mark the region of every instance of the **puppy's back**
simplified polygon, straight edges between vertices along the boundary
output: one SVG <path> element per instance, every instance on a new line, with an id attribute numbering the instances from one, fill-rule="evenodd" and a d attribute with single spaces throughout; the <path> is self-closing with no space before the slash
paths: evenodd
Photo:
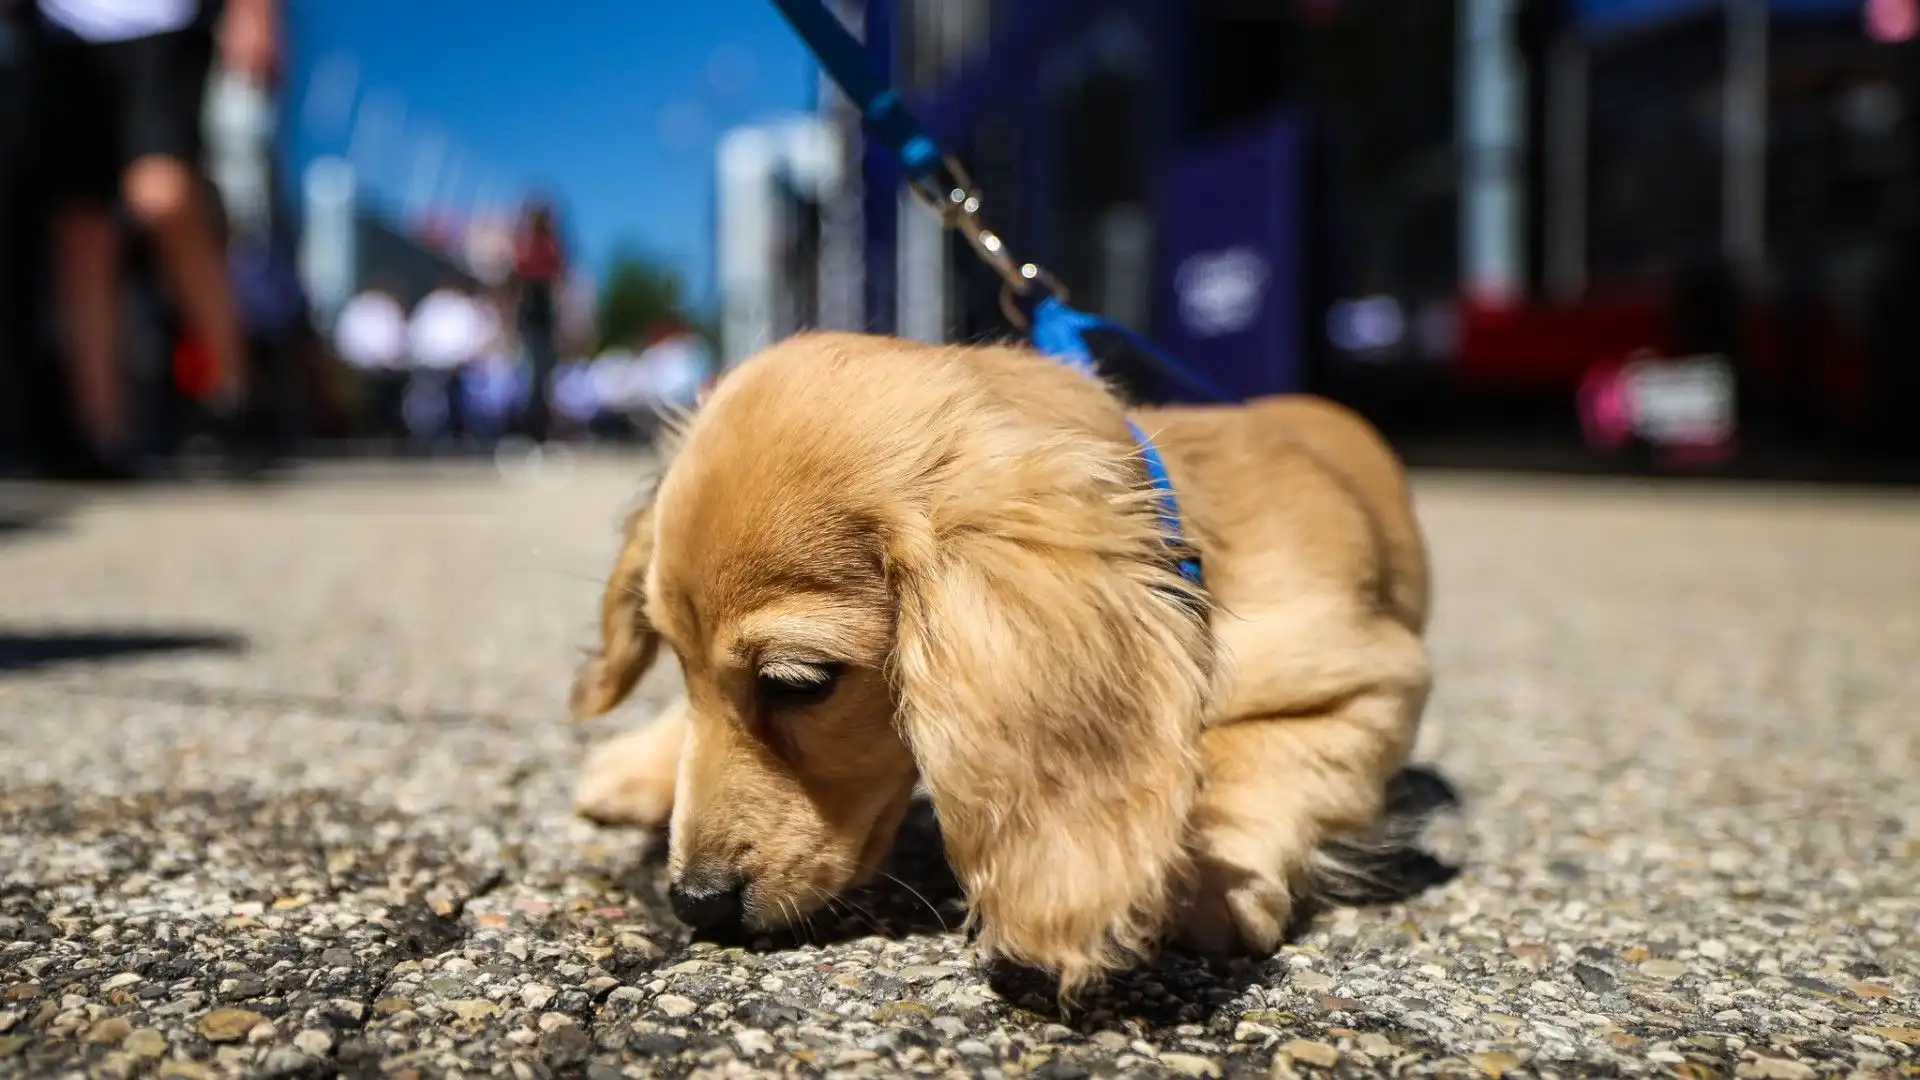
<path id="1" fill-rule="evenodd" d="M 1402 461 L 1376 429 L 1360 415 L 1338 403 L 1313 395 L 1287 395 L 1256 399 L 1248 403 L 1249 409 L 1286 432 L 1346 479 L 1381 532 L 1387 568 L 1388 588 L 1403 619 L 1416 631 L 1423 630 L 1430 607 L 1430 574 L 1427 549 L 1415 517 Z"/>
<path id="2" fill-rule="evenodd" d="M 1352 410 L 1325 398 L 1305 394 L 1264 397 L 1229 406 L 1192 406 L 1139 410 L 1142 424 L 1161 433 L 1178 485 L 1185 473 L 1198 488 L 1192 494 L 1195 510 L 1224 534 L 1219 540 L 1244 551 L 1248 535 L 1258 543 L 1286 543 L 1321 574 L 1375 578 L 1393 617 L 1416 632 L 1424 631 L 1430 604 L 1430 574 L 1426 547 L 1415 518 L 1401 460 L 1372 425 Z M 1288 522 L 1277 534 L 1254 524 L 1270 515 Z"/>

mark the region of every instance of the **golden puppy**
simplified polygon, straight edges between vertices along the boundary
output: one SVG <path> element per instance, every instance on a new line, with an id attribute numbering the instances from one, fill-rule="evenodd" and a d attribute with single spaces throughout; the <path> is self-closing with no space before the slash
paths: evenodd
<path id="1" fill-rule="evenodd" d="M 1410 751 L 1431 678 L 1421 635 L 1428 608 L 1428 562 L 1396 457 L 1358 416 L 1308 396 L 1134 413 L 1166 457 L 1186 542 L 1204 559 L 1204 590 L 1181 578 L 1123 404 L 1096 378 L 1019 347 L 939 348 L 856 334 L 807 334 L 777 345 L 731 371 L 687 425 L 651 499 L 633 515 L 603 602 L 603 650 L 581 667 L 573 692 L 576 715 L 600 715 L 623 700 L 665 641 L 684 670 L 685 696 L 652 724 L 600 751 L 580 791 L 580 810 L 600 820 L 670 825 L 669 890 L 679 915 L 697 926 L 781 927 L 863 881 L 879 864 L 918 784 L 929 792 L 986 953 L 1056 974 L 1064 994 L 1151 953 L 1172 930 L 1204 949 L 1272 951 L 1300 903 L 1334 884 L 1331 852 L 1379 833 L 1389 784 Z"/>

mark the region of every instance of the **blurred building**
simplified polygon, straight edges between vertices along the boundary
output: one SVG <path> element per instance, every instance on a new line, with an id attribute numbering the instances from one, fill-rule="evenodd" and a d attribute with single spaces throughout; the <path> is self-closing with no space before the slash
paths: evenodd
<path id="1" fill-rule="evenodd" d="M 406 228 L 384 208 L 365 199 L 354 168 L 342 158 L 322 157 L 309 164 L 303 178 L 304 224 L 300 239 L 301 279 L 322 328 L 330 328 L 335 315 L 348 299 L 367 288 L 384 287 L 409 304 L 416 301 L 449 275 L 473 284 L 479 280 L 468 267 L 470 248 L 464 235 L 440 235 L 430 228 Z"/>
<path id="2" fill-rule="evenodd" d="M 1387 311 L 1376 297 L 1391 293 L 1393 305 L 1450 302 L 1457 280 L 1457 183 L 1452 161 L 1455 5 L 1233 0 L 1062 0 L 1044 5 L 987 0 L 849 0 L 841 12 L 985 194 L 985 212 L 1022 257 L 1038 262 L 1065 282 L 1075 302 L 1137 326 L 1242 395 L 1318 386 L 1329 363 L 1325 317 L 1337 315 L 1339 339 L 1369 341 L 1392 326 L 1411 336 L 1419 311 Z M 837 94 L 824 92 L 822 112 L 849 149 L 848 183 L 821 207 L 827 238 L 852 228 L 859 250 L 826 252 L 835 266 L 859 269 L 865 289 L 832 305 L 831 321 L 928 338 L 969 338 L 1008 332 L 998 306 L 999 281 L 976 265 L 966 246 L 902 193 L 899 171 L 888 155 L 861 148 L 858 121 Z"/>
<path id="3" fill-rule="evenodd" d="M 1520 312 L 1479 311 L 1466 338 L 1461 378 L 1471 384 L 1557 389 L 1601 355 L 1641 343 L 1671 352 L 1722 352 L 1735 360 L 1743 427 L 1782 445 L 1879 449 L 1920 445 L 1920 322 L 1909 299 L 1920 285 L 1920 11 L 1912 0 L 1538 0 L 1525 10 L 1517 38 L 1536 81 L 1527 90 L 1527 304 Z"/>
<path id="4" fill-rule="evenodd" d="M 723 366 L 735 363 L 768 344 L 805 327 L 836 323 L 823 309 L 820 289 L 823 279 L 822 204 L 842 188 L 842 149 L 837 132 L 817 117 L 802 116 L 729 130 L 716 148 L 716 276 L 720 300 L 720 349 Z"/>
<path id="5" fill-rule="evenodd" d="M 1920 430 L 1920 306 L 1902 302 L 1920 269 L 1915 226 L 1920 207 L 1915 0 L 1171 0 L 841 0 L 841 15 L 985 193 L 985 213 L 1020 255 L 1053 270 L 1080 304 L 1135 324 L 1239 394 L 1310 388 L 1348 399 L 1396 430 L 1575 430 L 1575 392 L 1589 371 L 1641 350 L 1660 356 L 1725 354 L 1736 373 L 1742 426 L 1751 436 L 1809 445 Z M 994 277 L 903 192 L 896 163 L 862 141 L 858 118 L 837 93 L 823 89 L 820 116 L 837 137 L 841 181 L 803 207 L 818 223 L 811 298 L 816 322 L 949 340 L 1005 333 Z"/>

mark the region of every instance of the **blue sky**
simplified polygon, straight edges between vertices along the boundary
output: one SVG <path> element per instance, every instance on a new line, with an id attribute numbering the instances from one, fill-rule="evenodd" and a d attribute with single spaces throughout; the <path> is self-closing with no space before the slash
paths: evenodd
<path id="1" fill-rule="evenodd" d="M 503 199 L 535 184 L 559 193 L 580 256 L 598 268 L 620 242 L 633 242 L 682 269 L 695 296 L 705 300 L 711 287 L 713 146 L 718 133 L 731 125 L 812 107 L 814 66 L 768 0 L 293 0 L 287 7 L 293 53 L 287 88 L 290 151 L 297 164 L 348 148 L 354 119 L 367 109 L 359 160 L 369 185 L 396 207 L 407 200 L 411 182 L 436 171 L 415 166 L 424 146 L 446 147 L 436 179 L 441 202 L 472 203 L 490 186 Z"/>

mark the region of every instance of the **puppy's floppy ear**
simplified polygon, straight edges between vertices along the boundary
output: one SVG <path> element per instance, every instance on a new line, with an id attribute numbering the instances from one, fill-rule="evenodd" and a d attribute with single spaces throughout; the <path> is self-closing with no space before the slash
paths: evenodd
<path id="1" fill-rule="evenodd" d="M 602 597 L 601 648 L 579 666 L 571 689 L 570 708 L 576 720 L 602 715 L 621 703 L 655 661 L 661 641 L 645 615 L 645 582 L 653 558 L 654 540 L 652 504 L 650 499 L 631 514 L 623 527 L 624 542 Z"/>
<path id="2" fill-rule="evenodd" d="M 933 799 L 950 858 L 969 895 L 970 917 L 988 954 L 1055 974 L 1064 999 L 1106 972 L 1151 954 L 1167 926 L 1187 871 L 1187 819 L 1198 776 L 1196 742 L 1211 695 L 1213 646 L 1201 597 L 1170 567 L 1155 506 L 1126 445 L 1076 436 L 993 462 L 969 481 L 937 477 L 926 530 L 900 538 L 890 566 L 899 603 L 895 664 L 902 728 Z"/>

